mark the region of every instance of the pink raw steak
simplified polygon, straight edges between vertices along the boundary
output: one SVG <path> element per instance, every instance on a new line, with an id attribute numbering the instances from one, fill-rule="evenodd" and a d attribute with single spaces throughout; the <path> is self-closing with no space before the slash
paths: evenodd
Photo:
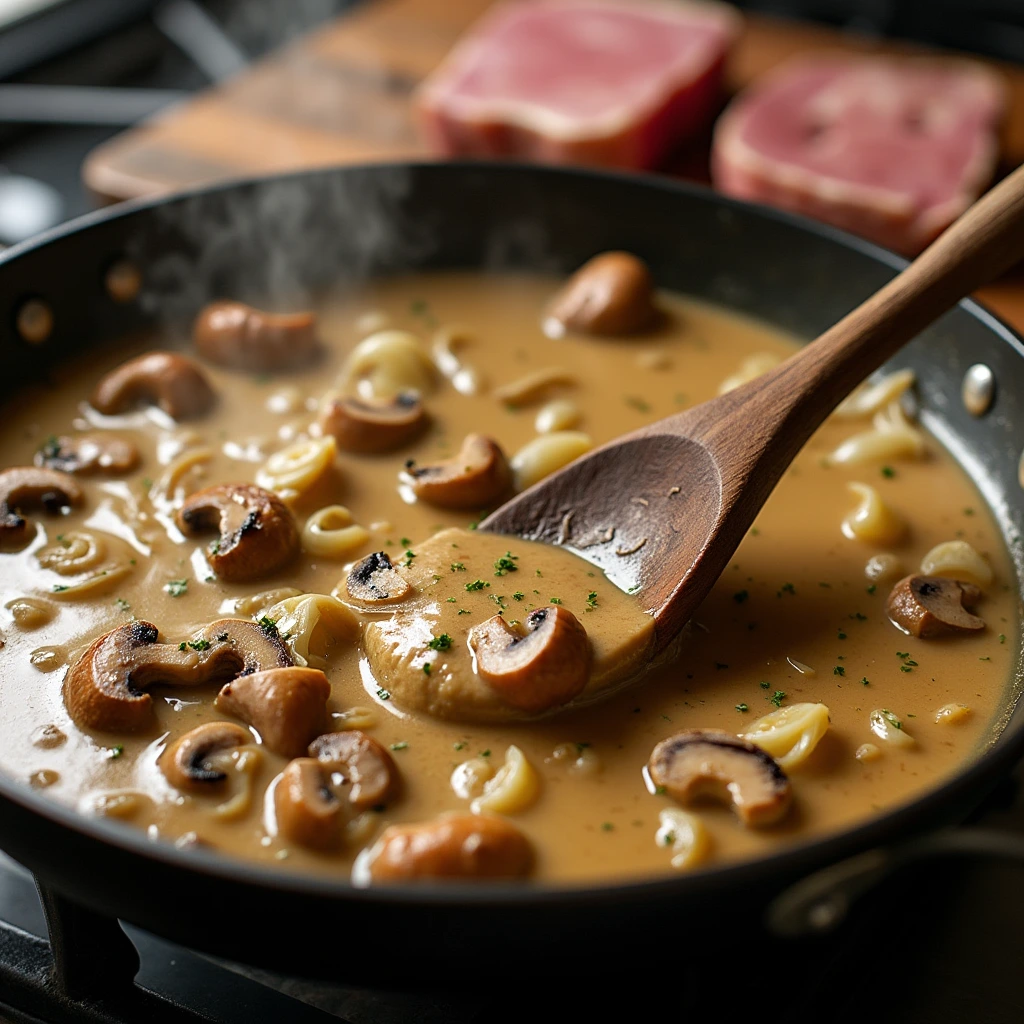
<path id="1" fill-rule="evenodd" d="M 724 193 L 801 213 L 841 227 L 910 256 L 918 253 L 974 201 L 991 179 L 998 153 L 996 133 L 1004 105 L 1004 86 L 996 73 L 967 60 L 852 58 L 823 55 L 798 59 L 774 71 L 733 101 L 716 124 L 712 158 L 714 183 Z"/>
<path id="2" fill-rule="evenodd" d="M 720 99 L 722 63 L 740 25 L 734 10 L 724 4 L 662 0 L 526 0 L 499 6 L 478 22 L 420 87 L 415 101 L 424 132 L 433 149 L 445 155 L 514 156 L 538 161 L 648 168 L 657 164 L 669 150 L 709 124 Z"/>

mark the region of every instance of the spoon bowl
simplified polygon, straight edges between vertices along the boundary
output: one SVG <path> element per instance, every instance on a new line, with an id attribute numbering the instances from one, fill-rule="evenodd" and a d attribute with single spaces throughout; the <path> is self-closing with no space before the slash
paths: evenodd
<path id="1" fill-rule="evenodd" d="M 970 208 L 902 272 L 811 343 L 770 372 L 734 390 L 606 444 L 536 484 L 495 511 L 480 524 L 480 529 L 565 546 L 601 568 L 614 583 L 635 595 L 656 622 L 652 656 L 665 649 L 708 594 L 787 467 L 820 424 L 861 381 L 961 299 L 1024 258 L 1024 167 L 1017 169 Z"/>

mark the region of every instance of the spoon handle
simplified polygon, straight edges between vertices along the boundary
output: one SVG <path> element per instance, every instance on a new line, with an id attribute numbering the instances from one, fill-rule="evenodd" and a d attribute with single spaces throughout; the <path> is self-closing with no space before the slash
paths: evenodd
<path id="1" fill-rule="evenodd" d="M 785 424 L 786 461 L 794 455 L 823 420 L 854 387 L 916 335 L 973 290 L 991 281 L 1024 257 L 1024 167 L 1020 167 L 987 193 L 895 278 L 780 367 L 736 393 L 747 419 L 757 409 L 775 408 L 775 433 Z"/>

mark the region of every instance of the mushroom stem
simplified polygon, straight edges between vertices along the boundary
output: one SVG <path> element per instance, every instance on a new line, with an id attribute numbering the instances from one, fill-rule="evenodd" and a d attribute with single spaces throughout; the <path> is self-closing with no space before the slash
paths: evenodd
<path id="1" fill-rule="evenodd" d="M 20 513 L 20 509 L 33 505 L 38 505 L 51 512 L 58 512 L 69 507 L 80 505 L 84 500 L 84 493 L 73 477 L 53 469 L 36 467 L 15 467 L 0 472 L 0 547 L 23 547 L 30 539 L 29 523 Z"/>

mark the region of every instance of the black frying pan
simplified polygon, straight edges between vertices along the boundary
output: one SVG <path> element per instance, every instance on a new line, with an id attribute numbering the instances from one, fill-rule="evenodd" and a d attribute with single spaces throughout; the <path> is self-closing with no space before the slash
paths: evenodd
<path id="1" fill-rule="evenodd" d="M 2 395 L 13 394 L 25 380 L 44 378 L 50 366 L 127 332 L 188 319 L 209 299 L 229 296 L 264 304 L 297 299 L 343 281 L 417 268 L 526 268 L 566 273 L 601 249 L 635 251 L 649 262 L 659 285 L 727 306 L 804 337 L 815 337 L 891 277 L 904 261 L 831 229 L 721 198 L 702 188 L 652 178 L 500 165 L 429 164 L 345 168 L 226 186 L 91 215 L 0 257 Z M 971 765 L 932 793 L 847 832 L 787 849 L 767 859 L 638 884 L 566 889 L 504 885 L 353 889 L 345 880 L 327 881 L 243 863 L 203 849 L 179 851 L 118 822 L 83 817 L 6 778 L 0 778 L 0 845 L 51 888 L 88 908 L 119 917 L 191 947 L 287 972 L 382 985 L 439 977 L 509 978 L 509 963 L 528 961 L 533 976 L 585 967 L 589 976 L 650 964 L 660 953 L 678 959 L 688 940 L 705 946 L 745 925 L 757 929 L 767 901 L 800 878 L 849 856 L 960 821 L 1024 753 L 1024 715 L 1013 691 L 1002 733 Z M 891 365 L 912 367 L 917 377 L 922 419 L 974 477 L 1010 541 L 1020 591 L 1024 502 L 1017 469 L 1024 436 L 1024 347 L 1016 335 L 975 303 L 964 302 L 903 351 Z M 978 419 L 959 400 L 964 371 L 979 361 L 993 369 L 998 386 L 992 410 Z M 148 287 L 139 301 L 118 305 L 106 292 L 103 279 L 112 262 L 128 257 L 142 270 Z M 25 343 L 16 329 L 17 311 L 32 297 L 43 300 L 54 314 L 53 333 L 39 345 Z M 1018 650 L 1015 675 L 1019 682 L 1024 664 Z"/>

